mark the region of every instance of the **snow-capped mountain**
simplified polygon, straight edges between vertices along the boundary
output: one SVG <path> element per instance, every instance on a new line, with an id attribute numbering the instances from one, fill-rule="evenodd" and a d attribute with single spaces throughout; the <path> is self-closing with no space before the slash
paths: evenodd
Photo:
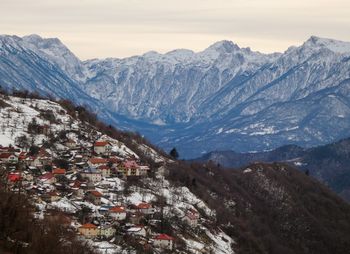
<path id="1" fill-rule="evenodd" d="M 77 58 L 61 43 L 56 39 L 43 39 L 34 35 L 22 38 L 5 36 L 1 37 L 0 80 L 6 87 L 20 87 L 30 89 L 38 89 L 45 92 L 52 91 L 59 96 L 66 95 L 68 90 L 72 99 L 86 98 L 84 102 L 105 112 L 110 111 L 114 113 L 102 116 L 120 127 L 137 130 L 165 149 L 176 146 L 182 157 L 188 158 L 217 149 L 232 149 L 243 152 L 247 151 L 271 149 L 284 144 L 291 143 L 308 146 L 330 142 L 350 135 L 350 131 L 347 127 L 350 123 L 350 88 L 350 43 L 320 38 L 313 36 L 299 47 L 291 47 L 283 53 L 264 54 L 240 47 L 229 41 L 218 42 L 201 52 L 196 53 L 189 50 L 181 49 L 162 54 L 155 52 L 123 59 L 110 58 L 101 60 L 95 59 L 82 62 Z M 21 44 L 21 49 L 14 52 L 13 45 Z M 28 81 L 32 76 L 32 69 L 35 74 L 35 80 Z"/>

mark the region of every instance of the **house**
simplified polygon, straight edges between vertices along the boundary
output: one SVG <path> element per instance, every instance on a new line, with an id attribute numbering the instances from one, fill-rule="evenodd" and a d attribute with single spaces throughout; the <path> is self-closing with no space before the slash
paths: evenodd
<path id="1" fill-rule="evenodd" d="M 109 213 L 109 209 L 113 207 L 114 206 L 108 205 L 101 205 L 98 210 L 101 215 L 107 215 Z"/>
<path id="2" fill-rule="evenodd" d="M 68 139 L 65 143 L 65 144 L 69 149 L 73 149 L 77 148 L 77 144 L 74 140 L 70 139 Z"/>
<path id="3" fill-rule="evenodd" d="M 1 153 L 0 156 L 0 161 L 4 163 L 8 163 L 15 164 L 18 162 L 18 157 L 15 155 L 11 153 Z"/>
<path id="4" fill-rule="evenodd" d="M 9 173 L 8 176 L 8 181 L 12 183 L 15 183 L 21 180 L 22 179 L 21 174 L 20 172 L 11 172 L 13 173 Z"/>
<path id="5" fill-rule="evenodd" d="M 143 165 L 142 164 L 139 168 L 139 173 L 141 176 L 145 176 L 147 175 L 149 170 L 150 170 L 149 166 Z"/>
<path id="6" fill-rule="evenodd" d="M 185 222 L 192 227 L 196 227 L 198 225 L 199 213 L 193 209 L 188 209 L 183 219 L 184 219 Z"/>
<path id="7" fill-rule="evenodd" d="M 52 158 L 48 156 L 41 156 L 37 155 L 39 156 L 33 156 L 27 157 L 24 161 L 27 166 L 37 167 L 41 167 L 47 165 L 51 165 L 52 163 Z"/>
<path id="8" fill-rule="evenodd" d="M 154 207 L 153 209 L 151 205 L 151 204 L 144 202 L 140 203 L 137 206 L 138 211 L 144 214 L 153 214 L 155 211 Z"/>
<path id="9" fill-rule="evenodd" d="M 87 238 L 93 238 L 97 236 L 98 234 L 98 230 L 97 226 L 93 225 L 94 224 L 86 223 L 88 224 L 84 224 L 78 228 L 79 233 L 83 235 Z"/>
<path id="10" fill-rule="evenodd" d="M 41 182 L 49 184 L 52 184 L 56 182 L 56 178 L 54 176 L 51 172 L 49 172 L 44 174 L 38 178 Z"/>
<path id="11" fill-rule="evenodd" d="M 56 168 L 52 170 L 53 175 L 56 176 L 61 175 L 65 175 L 66 174 L 66 170 L 61 168 Z"/>
<path id="12" fill-rule="evenodd" d="M 103 178 L 104 177 L 110 177 L 111 173 L 111 171 L 110 167 L 109 167 L 105 165 L 102 165 L 98 167 L 98 169 L 101 173 Z"/>
<path id="13" fill-rule="evenodd" d="M 117 206 L 110 208 L 108 212 L 109 212 L 110 217 L 111 217 L 116 220 L 120 221 L 121 220 L 125 220 L 126 218 L 127 213 L 125 207 L 121 206 Z"/>
<path id="14" fill-rule="evenodd" d="M 140 174 L 140 167 L 137 163 L 136 161 L 132 160 L 128 160 L 123 162 L 122 163 L 119 168 L 120 172 L 125 176 L 139 176 Z"/>
<path id="15" fill-rule="evenodd" d="M 95 153 L 98 154 L 106 155 L 110 155 L 110 154 L 112 150 L 112 145 L 107 141 L 98 141 L 94 143 L 94 147 L 93 148 Z"/>
<path id="16" fill-rule="evenodd" d="M 110 157 L 109 159 L 108 157 L 108 162 L 113 165 L 116 166 L 122 162 L 123 161 L 119 158 L 115 157 Z"/>
<path id="17" fill-rule="evenodd" d="M 72 189 L 75 196 L 80 197 L 80 198 L 84 196 L 84 191 L 86 184 L 84 184 L 81 182 L 77 180 L 74 181 L 74 182 L 70 184 L 71 189 Z"/>
<path id="18" fill-rule="evenodd" d="M 108 162 L 108 160 L 103 158 L 97 157 L 92 157 L 94 158 L 90 158 L 88 162 L 89 166 L 94 167 L 103 166 L 101 165 L 106 165 Z"/>
<path id="19" fill-rule="evenodd" d="M 115 235 L 116 231 L 116 229 L 111 225 L 105 225 L 98 227 L 98 236 L 100 236 L 108 239 L 113 237 Z"/>
<path id="20" fill-rule="evenodd" d="M 24 161 L 27 157 L 27 153 L 25 152 L 20 152 L 19 156 L 18 154 L 18 158 L 20 161 Z"/>
<path id="21" fill-rule="evenodd" d="M 103 196 L 102 193 L 101 193 L 97 191 L 93 190 L 94 191 L 88 191 L 87 194 L 87 199 L 91 201 L 92 203 L 96 205 L 100 205 L 101 203 L 101 197 Z"/>
<path id="22" fill-rule="evenodd" d="M 101 172 L 97 171 L 96 168 L 92 167 L 87 167 L 80 173 L 82 177 L 88 179 L 89 181 L 93 183 L 100 182 L 102 180 L 102 176 Z"/>
<path id="23" fill-rule="evenodd" d="M 173 248 L 173 246 L 174 238 L 166 234 L 158 234 L 154 239 L 153 246 L 157 248 L 172 250 Z"/>
<path id="24" fill-rule="evenodd" d="M 135 226 L 133 227 L 132 227 L 128 229 L 127 230 L 127 234 L 135 236 L 139 236 L 146 237 L 147 233 L 147 232 L 144 226 Z"/>

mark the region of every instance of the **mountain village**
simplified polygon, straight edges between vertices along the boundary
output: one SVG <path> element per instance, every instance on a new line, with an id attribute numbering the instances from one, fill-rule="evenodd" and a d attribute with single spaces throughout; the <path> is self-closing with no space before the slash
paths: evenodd
<path id="1" fill-rule="evenodd" d="M 61 222 L 76 232 L 77 237 L 102 253 L 233 253 L 231 248 L 234 243 L 232 239 L 219 229 L 214 227 L 215 219 L 215 212 L 209 208 L 186 187 L 172 186 L 166 178 L 166 163 L 172 163 L 172 160 L 159 154 L 152 148 L 144 144 L 137 144 L 138 150 L 153 160 L 152 164 L 146 162 L 135 152 L 121 142 L 101 133 L 92 126 L 73 117 L 58 103 L 47 100 L 2 95 L 0 102 L 1 106 L 0 153 L 1 185 L 14 192 L 29 196 L 35 205 L 35 217 L 39 219 L 46 217 L 59 217 Z"/>

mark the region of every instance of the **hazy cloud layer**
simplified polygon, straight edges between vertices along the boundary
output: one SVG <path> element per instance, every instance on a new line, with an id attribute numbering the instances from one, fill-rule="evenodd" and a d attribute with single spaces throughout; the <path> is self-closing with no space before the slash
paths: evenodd
<path id="1" fill-rule="evenodd" d="M 144 53 L 145 51 L 154 50 L 164 52 L 177 48 L 189 48 L 197 51 L 202 50 L 215 41 L 226 39 L 231 40 L 242 46 L 249 46 L 254 50 L 265 52 L 283 51 L 292 44 L 299 44 L 310 36 L 315 35 L 350 41 L 350 0 L 296 0 L 292 1 L 282 0 L 136 0 L 62 0 L 58 1 L 42 0 L 0 0 L 0 33 L 23 35 L 34 33 L 47 37 L 58 37 L 74 52 L 82 59 L 101 57 L 121 57 Z"/>

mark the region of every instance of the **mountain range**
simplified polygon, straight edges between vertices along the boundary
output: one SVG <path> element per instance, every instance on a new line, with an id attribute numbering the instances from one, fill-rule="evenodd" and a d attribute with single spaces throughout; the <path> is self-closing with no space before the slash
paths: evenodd
<path id="1" fill-rule="evenodd" d="M 327 143 L 350 136 L 350 43 L 312 36 L 299 47 L 290 47 L 284 53 L 265 54 L 253 51 L 249 48 L 242 48 L 230 41 L 219 41 L 201 52 L 180 49 L 163 54 L 153 52 L 122 59 L 112 58 L 81 61 L 64 45 L 57 39 L 44 39 L 37 35 L 21 37 L 4 35 L 0 37 L 0 86 L 6 89 L 25 89 L 56 97 L 63 97 L 88 106 L 102 119 L 123 129 L 138 131 L 159 146 L 167 150 L 175 146 L 183 158 L 193 158 L 213 150 L 233 150 L 241 152 L 270 150 L 285 144 L 292 144 L 308 147 Z"/>

